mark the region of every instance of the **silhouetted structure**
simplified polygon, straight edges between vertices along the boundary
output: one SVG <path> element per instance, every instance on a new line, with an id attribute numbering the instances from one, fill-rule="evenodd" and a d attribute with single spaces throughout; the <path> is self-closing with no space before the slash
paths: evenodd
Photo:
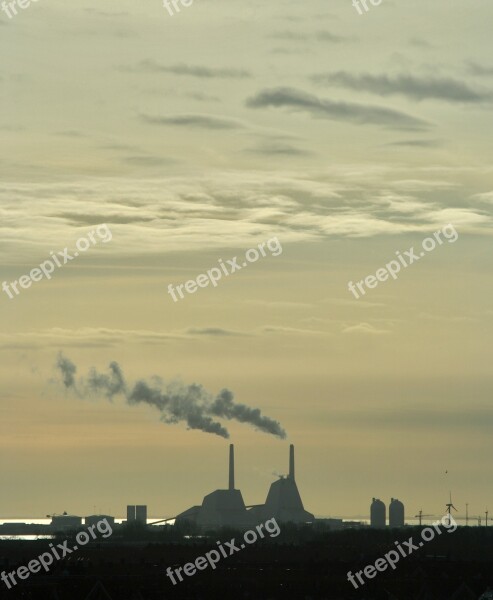
<path id="1" fill-rule="evenodd" d="M 384 503 L 380 499 L 373 498 L 370 510 L 370 523 L 371 527 L 376 528 L 386 528 L 386 508 Z"/>
<path id="2" fill-rule="evenodd" d="M 82 517 L 67 514 L 65 511 L 62 515 L 52 515 L 51 527 L 57 531 L 68 530 L 76 529 L 82 527 Z"/>
<path id="3" fill-rule="evenodd" d="M 280 522 L 304 523 L 316 520 L 314 515 L 305 510 L 296 484 L 295 477 L 294 446 L 291 443 L 290 447 L 289 464 L 289 473 L 287 477 L 282 477 L 271 484 L 265 504 L 253 507 L 249 512 L 257 523 L 270 518 L 274 518 Z"/>
<path id="4" fill-rule="evenodd" d="M 137 505 L 135 508 L 136 521 L 141 524 L 146 525 L 147 523 L 147 506 L 145 505 Z"/>
<path id="5" fill-rule="evenodd" d="M 217 490 L 204 497 L 203 501 L 201 506 L 194 506 L 178 515 L 175 522 L 179 525 L 187 521 L 191 522 L 203 529 L 217 528 L 223 526 L 242 527 L 251 527 L 273 517 L 280 522 L 306 523 L 315 520 L 314 514 L 305 511 L 295 480 L 294 445 L 290 445 L 289 468 L 289 475 L 272 483 L 266 499 L 265 504 L 257 505 L 247 510 L 240 490 L 235 489 L 234 458 L 234 447 L 231 443 L 229 458 L 229 486 L 227 490 Z"/>
<path id="6" fill-rule="evenodd" d="M 96 525 L 101 521 L 105 520 L 109 523 L 112 528 L 114 527 L 115 519 L 114 517 L 107 515 L 91 515 L 86 517 L 85 518 L 85 525 L 88 526 Z"/>
<path id="7" fill-rule="evenodd" d="M 402 502 L 397 499 L 392 498 L 389 507 L 389 527 L 403 527 L 405 523 L 404 506 Z"/>
<path id="8" fill-rule="evenodd" d="M 136 522 L 142 525 L 147 525 L 147 505 L 127 505 L 127 523 L 132 523 Z"/>
<path id="9" fill-rule="evenodd" d="M 135 510 L 135 505 L 127 505 L 127 523 L 131 523 L 135 521 L 136 517 Z"/>
<path id="10" fill-rule="evenodd" d="M 177 516 L 175 523 L 179 525 L 185 521 L 190 521 L 204 529 L 217 528 L 225 526 L 241 527 L 245 527 L 249 525 L 249 519 L 245 504 L 240 490 L 235 490 L 234 473 L 234 447 L 231 443 L 229 457 L 229 485 L 228 489 L 219 489 L 205 496 L 201 506 L 194 506 Z"/>

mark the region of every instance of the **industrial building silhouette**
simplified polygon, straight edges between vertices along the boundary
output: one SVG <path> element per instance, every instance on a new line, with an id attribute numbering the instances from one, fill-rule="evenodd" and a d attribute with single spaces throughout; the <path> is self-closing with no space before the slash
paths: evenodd
<path id="1" fill-rule="evenodd" d="M 391 502 L 389 506 L 389 527 L 403 527 L 405 521 L 404 510 L 404 506 L 402 502 L 395 498 L 391 498 Z"/>
<path id="2" fill-rule="evenodd" d="M 370 524 L 372 528 L 385 528 L 386 524 L 386 507 L 384 503 L 379 499 L 373 498 L 372 503 L 370 509 Z"/>
<path id="3" fill-rule="evenodd" d="M 379 499 L 373 498 L 370 510 L 370 524 L 372 528 L 386 528 L 386 505 Z M 392 498 L 389 507 L 389 527 L 393 528 L 400 527 L 404 527 L 405 523 L 404 504 L 397 499 Z"/>
<path id="4" fill-rule="evenodd" d="M 228 489 L 219 489 L 205 496 L 201 505 L 196 505 L 176 516 L 176 524 L 191 522 L 203 529 L 227 526 L 244 528 L 272 518 L 280 522 L 304 523 L 315 520 L 314 514 L 305 511 L 295 480 L 294 446 L 290 444 L 289 467 L 289 473 L 287 477 L 281 476 L 279 480 L 272 483 L 266 499 L 265 504 L 246 506 L 241 491 L 235 488 L 234 453 L 234 445 L 231 443 L 229 454 L 229 484 Z"/>

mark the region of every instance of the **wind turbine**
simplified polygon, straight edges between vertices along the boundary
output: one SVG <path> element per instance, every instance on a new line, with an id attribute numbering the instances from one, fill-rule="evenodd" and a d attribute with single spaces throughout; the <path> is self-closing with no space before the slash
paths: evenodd
<path id="1" fill-rule="evenodd" d="M 448 516 L 448 524 L 450 527 L 452 518 L 451 515 L 451 508 L 455 510 L 457 513 L 457 510 L 453 504 L 452 501 L 451 496 L 451 492 L 449 492 L 450 502 L 446 504 Z"/>

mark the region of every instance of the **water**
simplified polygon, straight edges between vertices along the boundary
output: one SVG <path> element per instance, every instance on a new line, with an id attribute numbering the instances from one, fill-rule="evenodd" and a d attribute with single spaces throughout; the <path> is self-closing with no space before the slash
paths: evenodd
<path id="1" fill-rule="evenodd" d="M 318 517 L 321 518 L 341 518 L 345 521 L 357 521 L 369 525 L 371 520 L 366 516 L 350 516 L 336 517 Z M 434 517 L 422 518 L 421 526 L 429 526 L 433 523 L 442 519 L 444 515 L 438 515 Z M 452 515 L 453 518 L 459 526 L 466 526 L 466 518 L 461 516 L 456 516 Z M 419 526 L 419 519 L 415 518 L 406 518 L 405 521 L 406 525 L 411 526 Z M 478 526 L 478 522 L 477 517 L 474 518 L 470 516 L 468 520 L 468 526 Z M 481 525 L 485 526 L 485 519 L 483 515 Z M 491 519 L 489 519 L 488 526 L 491 526 Z"/>
<path id="2" fill-rule="evenodd" d="M 20 517 L 15 519 L 0 519 L 0 525 L 5 524 L 20 524 L 48 525 L 52 522 L 50 518 L 46 518 L 40 519 L 28 517 Z M 49 534 L 41 534 L 37 535 L 27 534 L 20 534 L 6 535 L 0 534 L 0 540 L 8 539 L 25 540 L 53 539 L 53 536 Z M 317 518 L 328 518 L 343 519 L 345 522 L 350 521 L 357 521 L 369 526 L 369 519 L 364 516 L 345 516 L 341 517 L 331 516 L 320 516 Z M 434 522 L 443 518 L 438 516 L 433 518 L 422 518 L 422 526 L 430 526 Z M 419 525 L 419 519 L 406 519 L 406 525 L 413 526 Z M 465 526 L 465 517 L 454 517 L 458 525 Z M 146 519 L 148 524 L 167 518 L 165 517 L 155 517 Z M 468 522 L 469 526 L 478 526 L 477 518 L 470 517 Z M 120 524 L 126 519 L 120 518 L 115 518 L 115 524 Z M 168 524 L 174 524 L 174 519 L 167 521 Z M 485 526 L 485 520 L 483 517 L 481 525 Z M 160 523 L 161 526 L 166 523 Z"/>
<path id="3" fill-rule="evenodd" d="M 51 518 L 44 518 L 40 519 L 28 517 L 20 517 L 13 519 L 0 519 L 0 525 L 7 524 L 43 525 L 49 525 L 51 522 Z M 30 540 L 49 539 L 53 539 L 53 536 L 47 533 L 34 535 L 30 534 L 9 534 L 5 535 L 0 533 L 0 540 Z M 166 518 L 167 517 L 157 517 L 153 518 L 148 518 L 146 523 L 150 524 Z M 119 518 L 115 518 L 115 524 L 120 524 L 126 519 Z M 174 519 L 167 522 L 170 524 L 174 524 Z"/>

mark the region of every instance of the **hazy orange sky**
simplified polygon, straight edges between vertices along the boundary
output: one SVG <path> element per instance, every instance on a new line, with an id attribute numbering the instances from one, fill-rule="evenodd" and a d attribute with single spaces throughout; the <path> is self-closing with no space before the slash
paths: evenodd
<path id="1" fill-rule="evenodd" d="M 1 93 L 0 281 L 12 282 L 105 223 L 113 235 L 13 298 L 0 292 L 0 517 L 38 517 L 64 511 L 84 515 L 99 510 L 123 517 L 126 504 L 147 504 L 151 516 L 173 515 L 201 501 L 204 495 L 227 484 L 227 447 L 236 443 L 236 483 L 247 505 L 264 502 L 270 483 L 287 470 L 289 443 L 296 444 L 296 476 L 306 510 L 323 516 L 368 515 L 371 497 L 402 499 L 410 517 L 419 511 L 442 515 L 451 489 L 459 513 L 479 514 L 493 504 L 489 474 L 492 424 L 490 360 L 493 328 L 491 252 L 493 185 L 491 118 L 493 79 L 491 52 L 492 2 L 476 0 L 454 7 L 444 0 L 407 2 L 387 0 L 360 16 L 350 2 L 201 0 L 171 17 L 158 0 L 142 3 L 120 0 L 117 9 L 105 2 L 42 0 L 10 19 L 0 12 Z M 79 377 L 117 361 L 129 382 L 200 384 L 213 396 L 227 387 L 240 402 L 279 422 L 288 434 L 284 441 L 245 424 L 221 419 L 231 438 L 160 422 L 158 411 L 145 405 L 130 406 L 123 397 L 80 397 L 65 390 L 55 366 L 60 351 L 77 365 Z M 458 232 L 457 242 L 444 244 L 358 300 L 348 291 L 348 281 L 359 281 L 449 223 Z M 265 258 L 175 304 L 167 292 L 168 284 L 180 284 L 277 236 L 283 253 Z"/>

